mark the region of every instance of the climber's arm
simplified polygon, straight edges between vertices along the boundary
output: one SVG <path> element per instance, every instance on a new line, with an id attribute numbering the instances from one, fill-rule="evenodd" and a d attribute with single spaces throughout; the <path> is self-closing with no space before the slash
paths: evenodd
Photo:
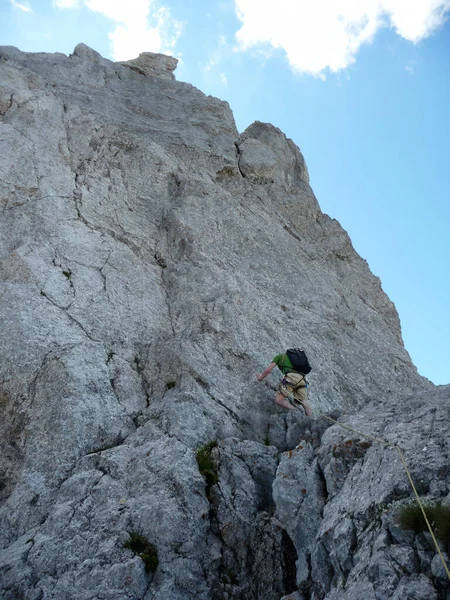
<path id="1" fill-rule="evenodd" d="M 257 374 L 257 376 L 256 376 L 259 381 L 262 381 L 272 370 L 277 365 L 273 362 L 271 362 L 264 370 L 261 374 Z"/>

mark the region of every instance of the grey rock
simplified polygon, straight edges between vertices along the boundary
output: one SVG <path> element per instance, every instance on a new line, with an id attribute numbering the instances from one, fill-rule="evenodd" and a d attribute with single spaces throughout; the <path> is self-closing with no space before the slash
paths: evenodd
<path id="1" fill-rule="evenodd" d="M 345 584 L 341 583 L 339 587 L 334 589 L 331 593 L 326 596 L 327 600 L 359 600 L 363 599 L 368 600 L 378 600 L 373 585 L 367 581 L 362 580 L 354 583 L 345 589 Z"/>
<path id="2" fill-rule="evenodd" d="M 166 79 L 175 79 L 173 72 L 176 68 L 179 60 L 163 54 L 157 54 L 149 52 L 145 52 L 138 55 L 138 58 L 127 61 L 125 61 L 119 63 L 147 76 L 155 76 Z"/>
<path id="3" fill-rule="evenodd" d="M 440 495 L 432 497 L 426 494 L 437 489 L 434 483 L 438 472 L 446 483 L 442 488 L 448 489 L 447 461 L 449 438 L 444 429 L 448 412 L 448 386 L 427 396 L 426 407 L 419 398 L 408 398 L 390 407 L 392 414 L 368 408 L 345 418 L 345 426 L 354 429 L 353 433 L 336 425 L 326 429 L 315 452 L 308 446 L 309 458 L 306 463 L 312 466 L 317 459 L 316 488 L 322 491 L 310 505 L 293 501 L 291 509 L 281 494 L 275 495 L 278 510 L 282 509 L 282 521 L 292 523 L 300 528 L 308 528 L 315 518 L 319 523 L 306 535 L 293 537 L 299 557 L 297 574 L 303 576 L 299 584 L 327 598 L 351 599 L 360 597 L 361 589 L 373 590 L 375 598 L 411 597 L 423 599 L 442 596 L 446 588 L 442 563 L 438 566 L 434 545 L 428 532 L 418 534 L 400 531 L 397 518 L 398 512 L 413 496 L 406 473 L 397 452 L 372 438 L 366 446 L 362 435 L 358 437 L 355 431 L 366 432 L 372 436 L 397 443 L 401 447 L 412 478 L 424 502 L 444 502 L 447 498 Z M 285 496 L 295 497 L 296 486 L 308 481 L 304 468 L 305 459 L 296 452 L 287 453 L 293 463 L 290 468 L 292 472 L 299 471 L 293 481 L 286 481 L 277 474 L 274 489 L 285 488 Z M 439 580 L 436 575 L 438 568 L 442 574 Z"/>
<path id="4" fill-rule="evenodd" d="M 392 596 L 393 600 L 424 600 L 427 598 L 430 600 L 437 600 L 439 597 L 430 580 L 422 575 L 418 575 L 419 576 L 404 577 L 401 581 L 395 594 Z"/>
<path id="5" fill-rule="evenodd" d="M 84 61 L 95 62 L 101 64 L 107 65 L 109 61 L 105 59 L 97 52 L 85 44 L 81 43 L 75 47 L 73 54 L 72 53 L 71 57 L 77 57 Z"/>
<path id="6" fill-rule="evenodd" d="M 293 142 L 289 139 L 276 127 L 257 121 L 250 126 L 244 131 L 238 144 L 239 158 L 239 168 L 242 175 L 255 183 L 276 183 L 281 187 L 288 189 L 309 183 L 309 176 L 303 156 Z M 316 199 L 310 194 L 311 210 L 317 212 L 319 208 Z"/>
<path id="7" fill-rule="evenodd" d="M 304 600 L 304 595 L 297 591 L 282 597 L 281 600 Z"/>
<path id="8" fill-rule="evenodd" d="M 277 520 L 273 518 L 274 502 L 272 495 L 272 485 L 277 465 L 276 448 L 262 446 L 256 442 L 242 442 L 234 437 L 219 443 L 217 454 L 217 460 L 219 464 L 219 482 L 213 489 L 211 495 L 211 515 L 213 528 L 217 533 L 221 549 L 221 558 L 217 568 L 217 573 L 213 596 L 221 598 L 224 593 L 229 598 L 243 598 L 247 597 L 274 599 L 278 600 L 284 592 L 283 581 L 283 574 L 287 569 L 283 555 L 283 532 Z"/>
<path id="9" fill-rule="evenodd" d="M 432 559 L 431 566 L 431 571 L 433 576 L 436 577 L 447 590 L 450 589 L 450 582 L 446 572 L 443 565 L 441 557 L 437 552 Z M 448 553 L 442 552 L 442 556 L 447 566 L 449 563 L 449 557 Z"/>
<path id="10" fill-rule="evenodd" d="M 316 463 L 312 447 L 306 443 L 300 445 L 296 448 L 283 454 L 277 472 L 273 487 L 274 498 L 276 505 L 276 515 L 287 531 L 295 546 L 298 554 L 297 567 L 297 584 L 301 586 L 308 582 L 309 574 L 309 568 L 307 559 L 311 544 L 320 525 L 320 517 L 324 504 L 325 499 L 320 488 L 317 483 Z"/>
<path id="11" fill-rule="evenodd" d="M 340 427 L 336 421 L 400 445 L 421 496 L 448 503 L 449 385 L 436 388 L 418 374 L 403 345 L 397 312 L 339 224 L 320 211 L 301 151 L 278 128 L 257 121 L 239 136 L 229 105 L 173 78 L 175 59 L 145 53 L 133 62 L 113 63 L 81 43 L 71 55 L 22 52 L 14 47 L 0 47 L 0 317 L 2 321 L 0 352 L 0 588 L 4 598 L 76 600 L 255 598 L 335 599 L 396 597 L 429 598 L 447 593 L 428 536 L 399 531 L 395 518 L 396 503 L 411 499 L 411 491 L 396 451 Z M 278 379 L 273 373 L 262 386 L 254 377 L 277 353 L 290 346 L 304 346 L 313 365 L 308 394 L 316 416 L 308 420 L 300 410 L 289 415 L 272 402 Z M 146 572 L 140 553 L 123 547 L 132 532 L 141 533 L 157 550 L 159 565 L 154 573 Z M 196 458 L 198 447 L 214 440 L 219 480 L 212 486 L 201 477 Z"/>

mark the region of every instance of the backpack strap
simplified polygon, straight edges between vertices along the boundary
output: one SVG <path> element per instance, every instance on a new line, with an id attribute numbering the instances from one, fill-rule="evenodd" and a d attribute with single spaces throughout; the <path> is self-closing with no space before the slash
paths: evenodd
<path id="1" fill-rule="evenodd" d="M 293 390 L 295 390 L 299 388 L 306 387 L 307 387 L 307 383 L 304 374 L 298 373 L 302 375 L 302 379 L 293 387 Z M 305 385 L 302 385 L 302 383 L 303 381 Z"/>
<path id="2" fill-rule="evenodd" d="M 289 368 L 285 363 L 285 359 L 287 358 L 287 354 L 285 353 L 284 352 L 281 363 L 282 370 L 285 368 Z M 287 371 L 285 374 L 283 370 L 282 372 L 283 372 L 284 375 L 291 371 Z"/>

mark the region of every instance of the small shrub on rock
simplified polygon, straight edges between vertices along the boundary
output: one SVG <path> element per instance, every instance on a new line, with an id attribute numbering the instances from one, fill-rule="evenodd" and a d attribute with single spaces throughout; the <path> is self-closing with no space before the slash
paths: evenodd
<path id="1" fill-rule="evenodd" d="M 154 573 L 159 563 L 156 548 L 142 535 L 136 532 L 130 532 L 130 539 L 126 540 L 124 544 L 124 547 L 131 550 L 136 554 L 138 554 L 143 561 L 146 573 Z"/>

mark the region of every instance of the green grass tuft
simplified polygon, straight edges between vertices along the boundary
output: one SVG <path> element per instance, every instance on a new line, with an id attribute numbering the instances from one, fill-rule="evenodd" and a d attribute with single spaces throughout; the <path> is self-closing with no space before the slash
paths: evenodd
<path id="1" fill-rule="evenodd" d="M 133 531 L 129 533 L 130 539 L 124 542 L 124 548 L 130 549 L 142 559 L 147 573 L 154 573 L 156 570 L 159 562 L 156 548 L 142 535 Z"/>
<path id="2" fill-rule="evenodd" d="M 166 386 L 167 390 L 169 390 L 176 386 L 176 381 L 170 381 L 168 382 L 167 382 Z"/>
<path id="3" fill-rule="evenodd" d="M 200 473 L 201 473 L 209 487 L 218 483 L 218 467 L 211 455 L 212 449 L 218 446 L 216 441 L 212 441 L 203 445 L 197 450 L 196 457 Z"/>
<path id="4" fill-rule="evenodd" d="M 441 540 L 448 549 L 450 542 L 450 507 L 444 506 L 437 504 L 423 506 L 428 520 L 437 538 Z M 400 528 L 406 530 L 411 530 L 416 533 L 427 532 L 428 528 L 420 506 L 416 503 L 405 506 L 399 509 L 397 517 L 398 523 Z"/>

